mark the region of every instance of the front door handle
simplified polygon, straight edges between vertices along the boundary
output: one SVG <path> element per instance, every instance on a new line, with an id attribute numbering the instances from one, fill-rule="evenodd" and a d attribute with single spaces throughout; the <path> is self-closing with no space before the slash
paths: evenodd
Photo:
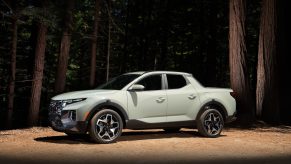
<path id="1" fill-rule="evenodd" d="M 165 98 L 163 97 L 159 97 L 160 98 L 156 99 L 156 102 L 161 103 L 165 101 Z"/>
<path id="2" fill-rule="evenodd" d="M 192 100 L 196 98 L 196 96 L 191 94 L 191 95 L 188 96 L 189 99 Z"/>

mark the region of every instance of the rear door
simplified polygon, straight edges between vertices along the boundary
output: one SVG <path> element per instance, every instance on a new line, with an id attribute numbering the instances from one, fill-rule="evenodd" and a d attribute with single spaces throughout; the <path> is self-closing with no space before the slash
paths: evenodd
<path id="1" fill-rule="evenodd" d="M 166 92 L 168 100 L 167 117 L 167 121 L 169 122 L 182 121 L 194 120 L 193 116 L 194 110 L 198 110 L 199 102 L 199 101 L 197 93 L 193 87 L 185 78 L 182 74 L 166 74 Z"/>

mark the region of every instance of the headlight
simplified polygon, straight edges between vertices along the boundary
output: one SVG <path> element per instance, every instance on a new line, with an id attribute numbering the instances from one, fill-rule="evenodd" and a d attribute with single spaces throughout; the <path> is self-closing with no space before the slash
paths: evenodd
<path id="1" fill-rule="evenodd" d="M 76 103 L 82 101 L 86 100 L 86 98 L 77 98 L 79 99 L 74 99 L 62 100 L 62 107 L 64 107 L 70 104 Z"/>

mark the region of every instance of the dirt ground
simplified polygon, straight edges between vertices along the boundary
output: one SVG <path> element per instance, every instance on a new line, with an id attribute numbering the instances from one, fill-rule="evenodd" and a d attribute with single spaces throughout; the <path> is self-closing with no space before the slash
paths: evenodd
<path id="1" fill-rule="evenodd" d="M 200 136 L 196 130 L 184 129 L 177 133 L 167 133 L 161 130 L 149 130 L 139 131 L 125 130 L 117 142 L 112 144 L 102 145 L 91 143 L 88 137 L 76 138 L 71 138 L 62 133 L 56 132 L 48 128 L 35 128 L 5 131 L 0 131 L 0 163 L 8 162 L 13 163 L 110 163 L 114 162 L 123 163 L 197 163 L 287 163 L 291 164 L 291 127 L 268 127 L 266 128 L 258 128 L 245 130 L 232 128 L 225 129 L 222 133 L 222 136 L 218 138 L 205 138 Z"/>

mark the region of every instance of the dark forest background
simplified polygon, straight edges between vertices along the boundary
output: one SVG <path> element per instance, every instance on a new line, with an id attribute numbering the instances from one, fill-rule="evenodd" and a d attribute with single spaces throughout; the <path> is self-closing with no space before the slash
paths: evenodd
<path id="1" fill-rule="evenodd" d="M 47 111 L 50 98 L 59 93 L 76 90 L 92 89 L 111 78 L 126 72 L 135 71 L 164 70 L 182 71 L 192 73 L 195 78 L 205 86 L 212 87 L 229 87 L 233 89 L 237 101 L 238 115 L 238 122 L 244 124 L 251 124 L 256 120 L 261 120 L 273 124 L 291 124 L 291 111 L 289 103 L 291 98 L 290 63 L 288 59 L 290 54 L 290 13 L 288 1 L 280 0 L 81 0 L 43 0 L 0 0 L 0 129 L 47 125 Z"/>

